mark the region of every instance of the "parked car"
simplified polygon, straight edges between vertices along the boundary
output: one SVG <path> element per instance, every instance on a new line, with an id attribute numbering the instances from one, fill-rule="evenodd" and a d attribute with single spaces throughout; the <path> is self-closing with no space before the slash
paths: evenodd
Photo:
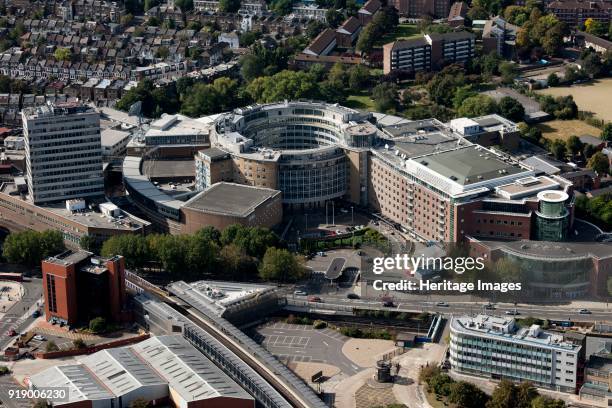
<path id="1" fill-rule="evenodd" d="M 449 304 L 446 302 L 438 302 L 437 301 L 436 306 L 441 307 L 449 307 Z"/>
<path id="2" fill-rule="evenodd" d="M 515 315 L 520 315 L 520 311 L 519 313 L 516 309 L 512 310 L 509 310 L 505 312 L 506 315 L 517 316 Z"/>
<path id="3" fill-rule="evenodd" d="M 8 334 L 6 335 L 12 337 L 17 335 L 17 332 L 13 329 L 9 329 L 11 330 L 8 330 L 6 334 Z"/>
<path id="4" fill-rule="evenodd" d="M 354 293 L 350 293 L 345 296 L 349 299 L 360 299 L 360 296 Z"/>
<path id="5" fill-rule="evenodd" d="M 309 302 L 314 302 L 319 303 L 323 302 L 321 298 L 317 296 L 309 296 L 308 299 Z"/>
<path id="6" fill-rule="evenodd" d="M 395 306 L 393 301 L 384 301 L 383 303 L 383 307 L 393 307 Z"/>
<path id="7" fill-rule="evenodd" d="M 38 341 L 44 341 L 47 339 L 44 336 L 40 335 L 35 335 L 33 338 Z"/>
<path id="8" fill-rule="evenodd" d="M 308 294 L 308 293 L 302 290 L 296 290 L 292 293 L 294 293 L 294 295 L 299 296 L 307 296 Z"/>
<path id="9" fill-rule="evenodd" d="M 489 303 L 484 306 L 484 309 L 489 310 L 494 310 L 495 308 L 495 306 L 493 304 Z"/>
<path id="10" fill-rule="evenodd" d="M 41 315 L 40 311 L 37 310 L 32 313 L 32 318 L 37 318 Z"/>
<path id="11" fill-rule="evenodd" d="M 591 311 L 587 309 L 580 309 L 579 312 L 579 314 L 591 314 Z"/>

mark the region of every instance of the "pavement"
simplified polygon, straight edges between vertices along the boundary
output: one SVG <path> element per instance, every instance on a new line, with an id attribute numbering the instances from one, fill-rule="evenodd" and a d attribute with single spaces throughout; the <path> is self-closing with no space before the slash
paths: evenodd
<path id="1" fill-rule="evenodd" d="M 268 350 L 287 365 L 293 362 L 324 363 L 336 367 L 347 375 L 352 375 L 359 371 L 360 367 L 354 363 L 342 353 L 342 348 L 348 338 L 338 332 L 328 328 L 324 329 L 315 329 L 309 325 L 298 325 L 276 322 L 256 329 L 255 341 L 259 342 Z"/>
<path id="2" fill-rule="evenodd" d="M 40 278 L 31 278 L 30 280 L 22 282 L 24 289 L 24 295 L 21 300 L 8 309 L 0 321 L 0 350 L 4 350 L 16 337 L 7 336 L 7 332 L 12 329 L 19 333 L 23 332 L 29 326 L 34 322 L 35 318 L 32 317 L 32 313 L 42 305 L 42 283 Z"/>
<path id="3" fill-rule="evenodd" d="M 27 399 L 19 400 L 21 399 L 11 398 L 9 392 L 11 390 L 26 389 L 14 381 L 11 375 L 5 375 L 0 377 L 0 399 L 2 407 L 11 408 L 31 408 L 33 404 L 31 400 Z"/>

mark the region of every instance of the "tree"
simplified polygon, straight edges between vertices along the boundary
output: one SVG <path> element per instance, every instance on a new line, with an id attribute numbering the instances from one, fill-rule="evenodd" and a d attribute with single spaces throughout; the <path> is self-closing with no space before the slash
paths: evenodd
<path id="1" fill-rule="evenodd" d="M 457 88 L 454 96 L 452 100 L 453 107 L 456 109 L 459 109 L 465 100 L 473 96 L 475 96 L 478 94 L 473 89 L 472 85 L 466 85 Z"/>
<path id="2" fill-rule="evenodd" d="M 101 253 L 102 257 L 110 257 L 120 255 L 124 257 L 125 259 L 126 266 L 131 269 L 136 269 L 142 267 L 150 258 L 150 251 L 147 240 L 144 236 L 138 235 L 125 234 L 123 235 L 113 236 L 105 241 L 102 246 Z"/>
<path id="3" fill-rule="evenodd" d="M 376 38 L 373 27 L 370 22 L 360 33 L 356 45 L 356 49 L 362 53 L 366 54 L 371 52 L 373 48 Z"/>
<path id="4" fill-rule="evenodd" d="M 5 375 L 10 373 L 10 369 L 8 367 L 4 366 L 0 366 L 0 376 Z"/>
<path id="5" fill-rule="evenodd" d="M 557 74 L 553 72 L 547 77 L 547 82 L 548 86 L 553 87 L 559 86 L 560 82 L 560 80 Z"/>
<path id="6" fill-rule="evenodd" d="M 499 66 L 499 70 L 502 80 L 503 84 L 512 84 L 517 74 L 517 64 L 510 62 L 502 62 Z"/>
<path id="7" fill-rule="evenodd" d="M 182 95 L 183 101 L 181 108 L 181 113 L 192 117 L 196 117 L 208 114 L 220 112 L 233 109 L 238 103 L 238 82 L 223 76 L 214 80 L 213 84 L 208 84 L 200 82 L 191 87 Z"/>
<path id="8" fill-rule="evenodd" d="M 72 54 L 69 48 L 65 48 L 59 47 L 61 48 L 57 48 L 54 52 L 54 58 L 58 61 L 69 61 L 71 58 Z"/>
<path id="9" fill-rule="evenodd" d="M 597 152 L 596 148 L 592 145 L 587 143 L 588 144 L 585 144 L 582 152 L 585 159 L 589 159 Z"/>
<path id="10" fill-rule="evenodd" d="M 95 334 L 104 333 L 107 329 L 107 324 L 106 320 L 102 317 L 96 317 L 89 322 L 89 330 Z"/>
<path id="11" fill-rule="evenodd" d="M 356 92 L 365 88 L 368 84 L 370 77 L 370 73 L 367 67 L 360 64 L 358 65 L 353 65 L 348 71 L 348 85 L 350 89 Z"/>
<path id="12" fill-rule="evenodd" d="M 585 22 L 585 26 L 586 32 L 595 36 L 600 37 L 605 37 L 607 33 L 607 27 L 602 23 L 598 21 L 591 18 L 588 18 Z"/>
<path id="13" fill-rule="evenodd" d="M 592 77 L 596 77 L 600 75 L 603 69 L 603 64 L 599 56 L 596 52 L 590 52 L 583 60 L 582 68 L 588 75 Z"/>
<path id="14" fill-rule="evenodd" d="M 484 407 L 489 397 L 481 390 L 473 384 L 464 381 L 460 381 L 452 384 L 450 387 L 449 401 L 457 406 L 457 408 L 480 408 Z"/>
<path id="15" fill-rule="evenodd" d="M 601 139 L 605 141 L 612 141 L 612 122 L 610 122 L 605 124 L 600 136 L 601 136 Z"/>
<path id="16" fill-rule="evenodd" d="M 375 87 L 372 91 L 372 98 L 375 104 L 376 110 L 380 112 L 386 112 L 395 109 L 397 102 L 397 89 L 394 84 L 386 83 L 381 83 Z"/>
<path id="17" fill-rule="evenodd" d="M 241 5 L 241 1 L 239 0 L 220 0 L 219 3 L 219 10 L 223 12 L 231 13 L 235 13 L 239 10 Z"/>
<path id="18" fill-rule="evenodd" d="M 601 176 L 609 174 L 610 169 L 610 165 L 609 160 L 607 156 L 601 152 L 597 152 L 590 158 L 587 164 L 587 167 L 596 172 Z"/>
<path id="19" fill-rule="evenodd" d="M 512 382 L 508 380 L 503 379 L 497 386 L 491 396 L 491 398 L 486 404 L 486 408 L 515 408 L 517 405 L 517 392 L 516 388 Z"/>
<path id="20" fill-rule="evenodd" d="M 547 396 L 541 395 L 533 399 L 531 404 L 531 408 L 565 408 L 566 406 L 565 401 L 558 399 L 553 399 Z"/>
<path id="21" fill-rule="evenodd" d="M 533 399 L 538 396 L 538 392 L 529 381 L 522 381 L 516 389 L 517 393 L 517 403 L 516 408 L 531 408 L 531 404 Z"/>
<path id="22" fill-rule="evenodd" d="M 325 15 L 327 24 L 329 27 L 334 29 L 338 27 L 342 22 L 344 18 L 343 14 L 341 13 L 337 10 L 333 8 L 331 8 L 327 10 Z"/>
<path id="23" fill-rule="evenodd" d="M 194 7 L 193 0 L 175 0 L 175 5 L 180 8 L 183 12 L 187 12 L 192 11 Z"/>
<path id="24" fill-rule="evenodd" d="M 35 404 L 34 403 L 33 408 L 47 408 L 51 405 L 45 400 L 37 400 Z"/>
<path id="25" fill-rule="evenodd" d="M 50 340 L 46 342 L 45 350 L 46 352 L 50 352 L 59 351 L 59 348 L 54 341 Z"/>
<path id="26" fill-rule="evenodd" d="M 156 54 L 156 58 L 164 59 L 168 58 L 170 52 L 168 47 L 166 46 L 161 46 L 157 49 Z"/>
<path id="27" fill-rule="evenodd" d="M 29 266 L 39 266 L 42 260 L 50 256 L 56 255 L 64 251 L 65 247 L 62 234 L 58 231 L 47 230 L 43 232 L 39 232 L 27 230 L 22 232 L 9 234 L 3 245 L 3 256 L 9 262 L 23 264 Z"/>
<path id="28" fill-rule="evenodd" d="M 234 244 L 224 245 L 219 254 L 223 270 L 231 276 L 236 278 L 241 276 L 251 269 L 254 264 L 252 258 L 247 255 L 245 250 Z"/>
<path id="29" fill-rule="evenodd" d="M 583 144 L 577 136 L 573 135 L 566 140 L 566 145 L 567 149 L 570 153 L 572 155 L 572 159 L 574 159 L 576 155 L 577 154 L 582 151 L 583 147 Z"/>
<path id="30" fill-rule="evenodd" d="M 498 105 L 499 109 L 499 113 L 506 118 L 516 122 L 520 121 L 524 119 L 525 111 L 523 105 L 515 99 L 507 96 L 501 98 Z"/>
<path id="31" fill-rule="evenodd" d="M 472 117 L 481 116 L 497 112 L 498 108 L 497 104 L 494 99 L 486 95 L 480 94 L 465 99 L 463 103 L 457 112 L 459 116 Z"/>
<path id="32" fill-rule="evenodd" d="M 262 279 L 268 281 L 273 280 L 283 282 L 291 282 L 301 279 L 305 274 L 305 269 L 294 255 L 287 250 L 271 247 L 266 251 L 259 269 L 259 274 Z"/>
<path id="33" fill-rule="evenodd" d="M 451 392 L 451 385 L 453 384 L 453 380 L 446 374 L 440 374 L 431 378 L 428 384 L 430 388 L 436 395 L 443 396 L 449 396 Z"/>
<path id="34" fill-rule="evenodd" d="M 290 0 L 273 0 L 271 4 L 271 9 L 277 14 L 282 15 L 286 15 L 291 13 L 292 7 L 292 1 Z"/>
<path id="35" fill-rule="evenodd" d="M 566 145 L 563 141 L 559 139 L 555 139 L 550 145 L 550 151 L 557 160 L 564 160 L 565 156 L 567 152 Z"/>
<path id="36" fill-rule="evenodd" d="M 87 344 L 80 338 L 76 338 L 78 339 L 73 340 L 73 347 L 76 349 L 83 349 L 87 347 Z"/>
<path id="37" fill-rule="evenodd" d="M 79 242 L 79 246 L 84 250 L 92 252 L 97 252 L 99 251 L 101 247 L 100 246 L 95 238 L 89 235 L 85 235 L 80 238 Z"/>
<path id="38" fill-rule="evenodd" d="M 246 91 L 251 97 L 255 101 L 259 103 L 266 103 L 288 99 L 286 100 L 316 98 L 319 92 L 319 88 L 312 73 L 301 71 L 293 71 L 285 70 L 271 76 L 265 76 L 254 79 L 247 87 Z"/>

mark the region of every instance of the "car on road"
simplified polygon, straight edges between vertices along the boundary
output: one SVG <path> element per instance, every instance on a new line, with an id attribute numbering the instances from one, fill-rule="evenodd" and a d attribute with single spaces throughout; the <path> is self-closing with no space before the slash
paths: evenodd
<path id="1" fill-rule="evenodd" d="M 41 315 L 40 311 L 37 310 L 32 313 L 32 318 L 37 318 Z"/>
<path id="2" fill-rule="evenodd" d="M 517 316 L 515 315 L 520 315 L 520 311 L 519 313 L 516 309 L 512 310 L 509 310 L 505 312 L 506 315 Z"/>
<path id="3" fill-rule="evenodd" d="M 316 254 L 321 257 L 322 257 L 326 256 L 325 252 L 321 251 Z"/>
<path id="4" fill-rule="evenodd" d="M 44 341 L 47 339 L 44 336 L 40 335 L 36 335 L 32 338 L 38 341 Z"/>
<path id="5" fill-rule="evenodd" d="M 437 301 L 436 306 L 441 307 L 449 307 L 449 304 L 446 302 L 440 301 L 442 302 L 438 302 Z"/>
<path id="6" fill-rule="evenodd" d="M 587 309 L 583 309 L 585 308 L 579 310 L 579 314 L 591 314 L 591 311 Z"/>
<path id="7" fill-rule="evenodd" d="M 349 299 L 360 299 L 360 296 L 354 293 L 350 293 L 345 296 Z"/>
<path id="8" fill-rule="evenodd" d="M 309 294 L 305 291 L 301 290 L 295 290 L 293 293 L 294 295 L 299 296 L 306 296 Z"/>
<path id="9" fill-rule="evenodd" d="M 485 305 L 484 304 L 484 309 L 487 310 L 495 310 L 495 306 L 493 304 L 489 303 Z"/>
<path id="10" fill-rule="evenodd" d="M 317 296 L 309 296 L 308 299 L 309 302 L 321 303 L 323 302 L 321 298 Z"/>
<path id="11" fill-rule="evenodd" d="M 17 335 L 17 332 L 13 329 L 11 329 L 7 331 L 6 335 L 12 337 Z"/>
<path id="12" fill-rule="evenodd" d="M 393 307 L 395 306 L 393 301 L 384 301 L 383 303 L 383 307 Z"/>

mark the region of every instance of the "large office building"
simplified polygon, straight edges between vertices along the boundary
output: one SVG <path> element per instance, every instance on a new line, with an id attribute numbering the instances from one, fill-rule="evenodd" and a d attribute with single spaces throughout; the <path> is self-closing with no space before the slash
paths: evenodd
<path id="1" fill-rule="evenodd" d="M 47 320 L 70 325 L 80 322 L 87 322 L 93 318 L 100 317 L 115 321 L 121 321 L 124 317 L 126 303 L 125 280 L 125 266 L 123 257 L 119 256 L 108 259 L 96 258 L 92 253 L 84 251 L 68 251 L 46 259 L 42 263 L 43 285 L 43 293 L 45 300 L 45 316 Z"/>
<path id="2" fill-rule="evenodd" d="M 186 340 L 179 335 L 165 335 L 150 338 L 133 346 L 104 350 L 80 358 L 76 363 L 54 366 L 30 377 L 30 386 L 33 390 L 51 387 L 61 387 L 67 389 L 67 398 L 57 399 L 50 398 L 53 406 L 69 408 L 129 408 L 134 401 L 143 399 L 153 406 L 171 406 L 185 408 L 209 407 L 214 408 L 255 408 L 254 398 L 244 390 Z"/>
<path id="3" fill-rule="evenodd" d="M 465 63 L 475 56 L 475 35 L 468 32 L 451 32 L 440 34 L 427 34 L 419 38 L 394 41 L 383 46 L 383 70 L 385 74 L 398 70 L 413 72 L 435 70 L 446 64 L 455 63 Z"/>
<path id="4" fill-rule="evenodd" d="M 537 325 L 522 328 L 517 325 L 514 318 L 498 317 L 481 314 L 474 317 L 465 316 L 455 317 L 451 320 L 450 358 L 451 366 L 454 371 L 464 374 L 480 376 L 497 380 L 506 379 L 516 382 L 527 381 L 538 387 L 547 388 L 559 391 L 575 393 L 583 383 L 585 351 L 585 336 L 576 334 L 572 336 L 544 331 Z"/>
<path id="5" fill-rule="evenodd" d="M 29 109 L 25 109 L 22 113 L 26 158 L 26 177 L 29 200 L 36 204 L 62 201 L 68 199 L 98 197 L 103 195 L 104 187 L 102 169 L 102 155 L 99 112 L 78 103 L 66 102 Z"/>

